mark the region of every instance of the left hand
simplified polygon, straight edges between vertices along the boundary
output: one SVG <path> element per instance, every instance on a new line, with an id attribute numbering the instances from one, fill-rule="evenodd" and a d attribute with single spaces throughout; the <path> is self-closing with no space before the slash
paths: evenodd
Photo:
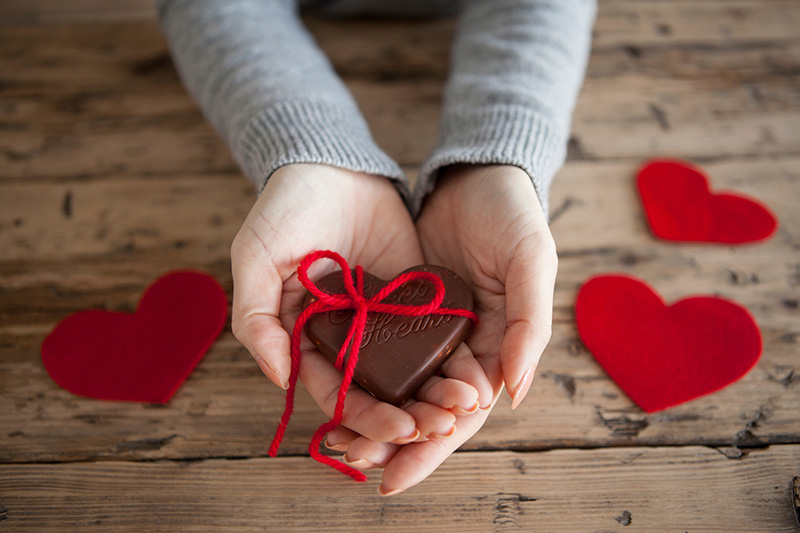
<path id="1" fill-rule="evenodd" d="M 300 312 L 306 292 L 295 272 L 301 259 L 314 250 L 333 248 L 353 264 L 360 264 L 377 275 L 386 278 L 410 266 L 422 263 L 422 254 L 413 222 L 397 191 L 390 181 L 382 177 L 323 165 L 294 164 L 282 167 L 273 174 L 233 242 L 231 254 L 234 283 L 232 326 L 235 335 L 250 351 L 266 376 L 284 389 L 291 375 L 290 334 Z M 378 400 L 355 386 L 344 404 L 343 425 L 378 442 L 406 443 L 453 432 L 456 414 L 476 409 L 481 397 L 490 395 L 491 388 L 480 365 L 472 358 L 450 358 L 442 367 L 444 377 L 432 377 L 422 388 L 415 400 L 402 409 Z M 299 368 L 299 377 L 317 403 L 328 416 L 333 416 L 343 374 L 307 341 L 300 347 L 303 354 Z M 317 278 L 334 267 L 328 263 L 314 266 L 312 277 Z"/>
<path id="2" fill-rule="evenodd" d="M 402 445 L 375 442 L 343 427 L 328 434 L 332 449 L 348 451 L 345 456 L 349 463 L 358 468 L 385 467 L 379 492 L 384 495 L 396 494 L 424 480 L 453 452 L 481 428 L 505 385 L 512 400 L 512 410 L 518 406 L 530 388 L 538 361 L 550 338 L 554 287 L 557 265 L 555 246 L 547 221 L 529 177 L 522 169 L 510 166 L 457 165 L 448 168 L 440 179 L 437 188 L 427 200 L 416 225 L 426 262 L 446 266 L 460 275 L 473 289 L 480 323 L 460 349 L 471 351 L 481 364 L 492 385 L 492 398 L 481 398 L 481 409 L 476 413 L 457 417 L 455 433 L 449 437 Z"/>

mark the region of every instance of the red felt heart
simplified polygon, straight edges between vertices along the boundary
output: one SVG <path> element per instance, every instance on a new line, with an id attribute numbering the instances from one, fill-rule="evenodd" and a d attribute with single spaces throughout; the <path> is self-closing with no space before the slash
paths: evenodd
<path id="1" fill-rule="evenodd" d="M 578 292 L 575 311 L 578 331 L 582 341 L 608 373 L 641 408 L 648 412 L 658 411 L 716 391 L 744 376 L 758 362 L 762 349 L 761 334 L 755 321 L 745 308 L 729 300 L 712 296 L 689 297 L 667 306 L 658 294 L 642 281 L 623 275 L 606 275 L 589 279 Z"/>
<path id="2" fill-rule="evenodd" d="M 227 297 L 214 278 L 206 274 L 187 271 L 175 271 L 162 276 L 147 288 L 134 314 L 96 310 L 81 311 L 65 318 L 46 337 L 42 346 L 42 360 L 52 379 L 63 388 L 75 394 L 100 399 L 160 403 L 166 403 L 189 375 L 224 327 L 227 314 Z"/>
<path id="3" fill-rule="evenodd" d="M 773 235 L 777 227 L 777 220 L 767 207 L 753 199 L 740 194 L 730 193 L 711 193 L 708 180 L 701 170 L 685 162 L 668 160 L 655 160 L 647 163 L 639 171 L 637 181 L 639 192 L 650 227 L 656 236 L 666 240 L 739 244 L 765 240 Z"/>

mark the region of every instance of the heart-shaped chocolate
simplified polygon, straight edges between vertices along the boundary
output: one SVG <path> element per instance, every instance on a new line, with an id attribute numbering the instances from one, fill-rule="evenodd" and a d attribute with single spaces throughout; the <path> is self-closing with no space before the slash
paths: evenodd
<path id="1" fill-rule="evenodd" d="M 467 336 L 471 328 L 471 320 L 460 316 L 432 314 L 421 316 L 407 316 L 369 312 L 353 379 L 377 398 L 399 406 L 413 395 L 432 376 L 437 372 L 445 360 Z M 354 310 L 341 310 L 317 314 L 311 317 L 305 327 L 309 338 L 327 358 L 334 362 L 352 323 Z M 444 267 L 424 265 L 410 268 L 403 272 L 429 272 L 438 276 L 444 284 L 446 293 L 441 308 L 473 310 L 473 299 L 470 289 L 460 277 Z M 424 280 L 413 280 L 399 287 L 382 301 L 387 304 L 422 305 L 431 302 L 435 294 L 434 284 Z M 320 289 L 331 294 L 345 294 L 345 288 L 341 270 L 324 276 L 316 284 Z M 388 282 L 364 271 L 364 297 L 370 298 L 379 292 Z M 316 300 L 309 292 L 305 299 L 305 307 Z"/>

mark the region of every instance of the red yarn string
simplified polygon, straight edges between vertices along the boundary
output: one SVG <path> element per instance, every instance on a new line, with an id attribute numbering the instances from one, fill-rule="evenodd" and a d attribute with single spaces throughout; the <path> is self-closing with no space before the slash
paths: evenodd
<path id="1" fill-rule="evenodd" d="M 352 381 L 369 312 L 376 312 L 407 316 L 422 316 L 432 314 L 462 316 L 477 324 L 477 316 L 474 312 L 463 309 L 450 309 L 441 307 L 445 294 L 444 284 L 438 276 L 429 272 L 409 272 L 399 275 L 368 300 L 364 295 L 363 268 L 355 266 L 355 281 L 349 266 L 343 257 L 333 251 L 317 251 L 309 254 L 301 262 L 298 268 L 298 279 L 317 299 L 302 311 L 292 331 L 291 344 L 291 372 L 286 397 L 286 406 L 269 451 L 270 457 L 275 457 L 292 413 L 301 357 L 300 347 L 302 330 L 309 319 L 315 314 L 338 310 L 355 310 L 354 317 L 345 339 L 337 355 L 335 367 L 344 373 L 332 419 L 320 426 L 313 436 L 309 448 L 309 453 L 316 461 L 328 465 L 358 481 L 367 481 L 363 473 L 319 452 L 320 443 L 327 433 L 340 425 L 347 393 Z M 320 289 L 308 278 L 308 270 L 315 261 L 326 258 L 335 261 L 341 268 L 346 294 L 330 294 Z M 423 305 L 386 304 L 381 302 L 402 285 L 414 280 L 423 280 L 434 284 L 435 294 L 431 302 Z M 352 349 L 345 365 L 344 360 L 347 350 L 352 344 Z"/>

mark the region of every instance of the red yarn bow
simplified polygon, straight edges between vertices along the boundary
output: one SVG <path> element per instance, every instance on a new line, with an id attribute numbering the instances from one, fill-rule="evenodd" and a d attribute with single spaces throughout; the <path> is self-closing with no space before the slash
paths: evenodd
<path id="1" fill-rule="evenodd" d="M 422 316 L 432 314 L 463 316 L 477 323 L 477 315 L 470 310 L 441 308 L 446 289 L 441 279 L 431 272 L 407 272 L 398 276 L 371 298 L 364 297 L 363 270 L 361 266 L 355 266 L 355 282 L 349 266 L 343 257 L 333 251 L 316 251 L 306 256 L 298 267 L 298 277 L 301 283 L 316 297 L 315 301 L 302 311 L 293 329 L 291 341 L 291 371 L 285 409 L 269 451 L 271 458 L 276 455 L 293 410 L 294 395 L 299 372 L 301 352 L 300 347 L 302 329 L 312 315 L 337 310 L 355 310 L 354 318 L 347 335 L 337 355 L 335 367 L 344 373 L 339 390 L 333 418 L 319 427 L 312 438 L 309 448 L 310 455 L 317 461 L 328 465 L 358 481 L 367 481 L 363 473 L 319 452 L 319 445 L 326 434 L 341 424 L 347 391 L 352 381 L 369 312 L 376 312 L 407 316 Z M 346 294 L 330 294 L 318 288 L 308 277 L 308 269 L 316 261 L 324 258 L 331 259 L 341 267 Z M 413 280 L 426 280 L 435 286 L 435 295 L 430 303 L 423 305 L 386 304 L 382 301 L 399 287 Z M 347 349 L 352 343 L 352 349 L 345 365 L 344 360 Z"/>

